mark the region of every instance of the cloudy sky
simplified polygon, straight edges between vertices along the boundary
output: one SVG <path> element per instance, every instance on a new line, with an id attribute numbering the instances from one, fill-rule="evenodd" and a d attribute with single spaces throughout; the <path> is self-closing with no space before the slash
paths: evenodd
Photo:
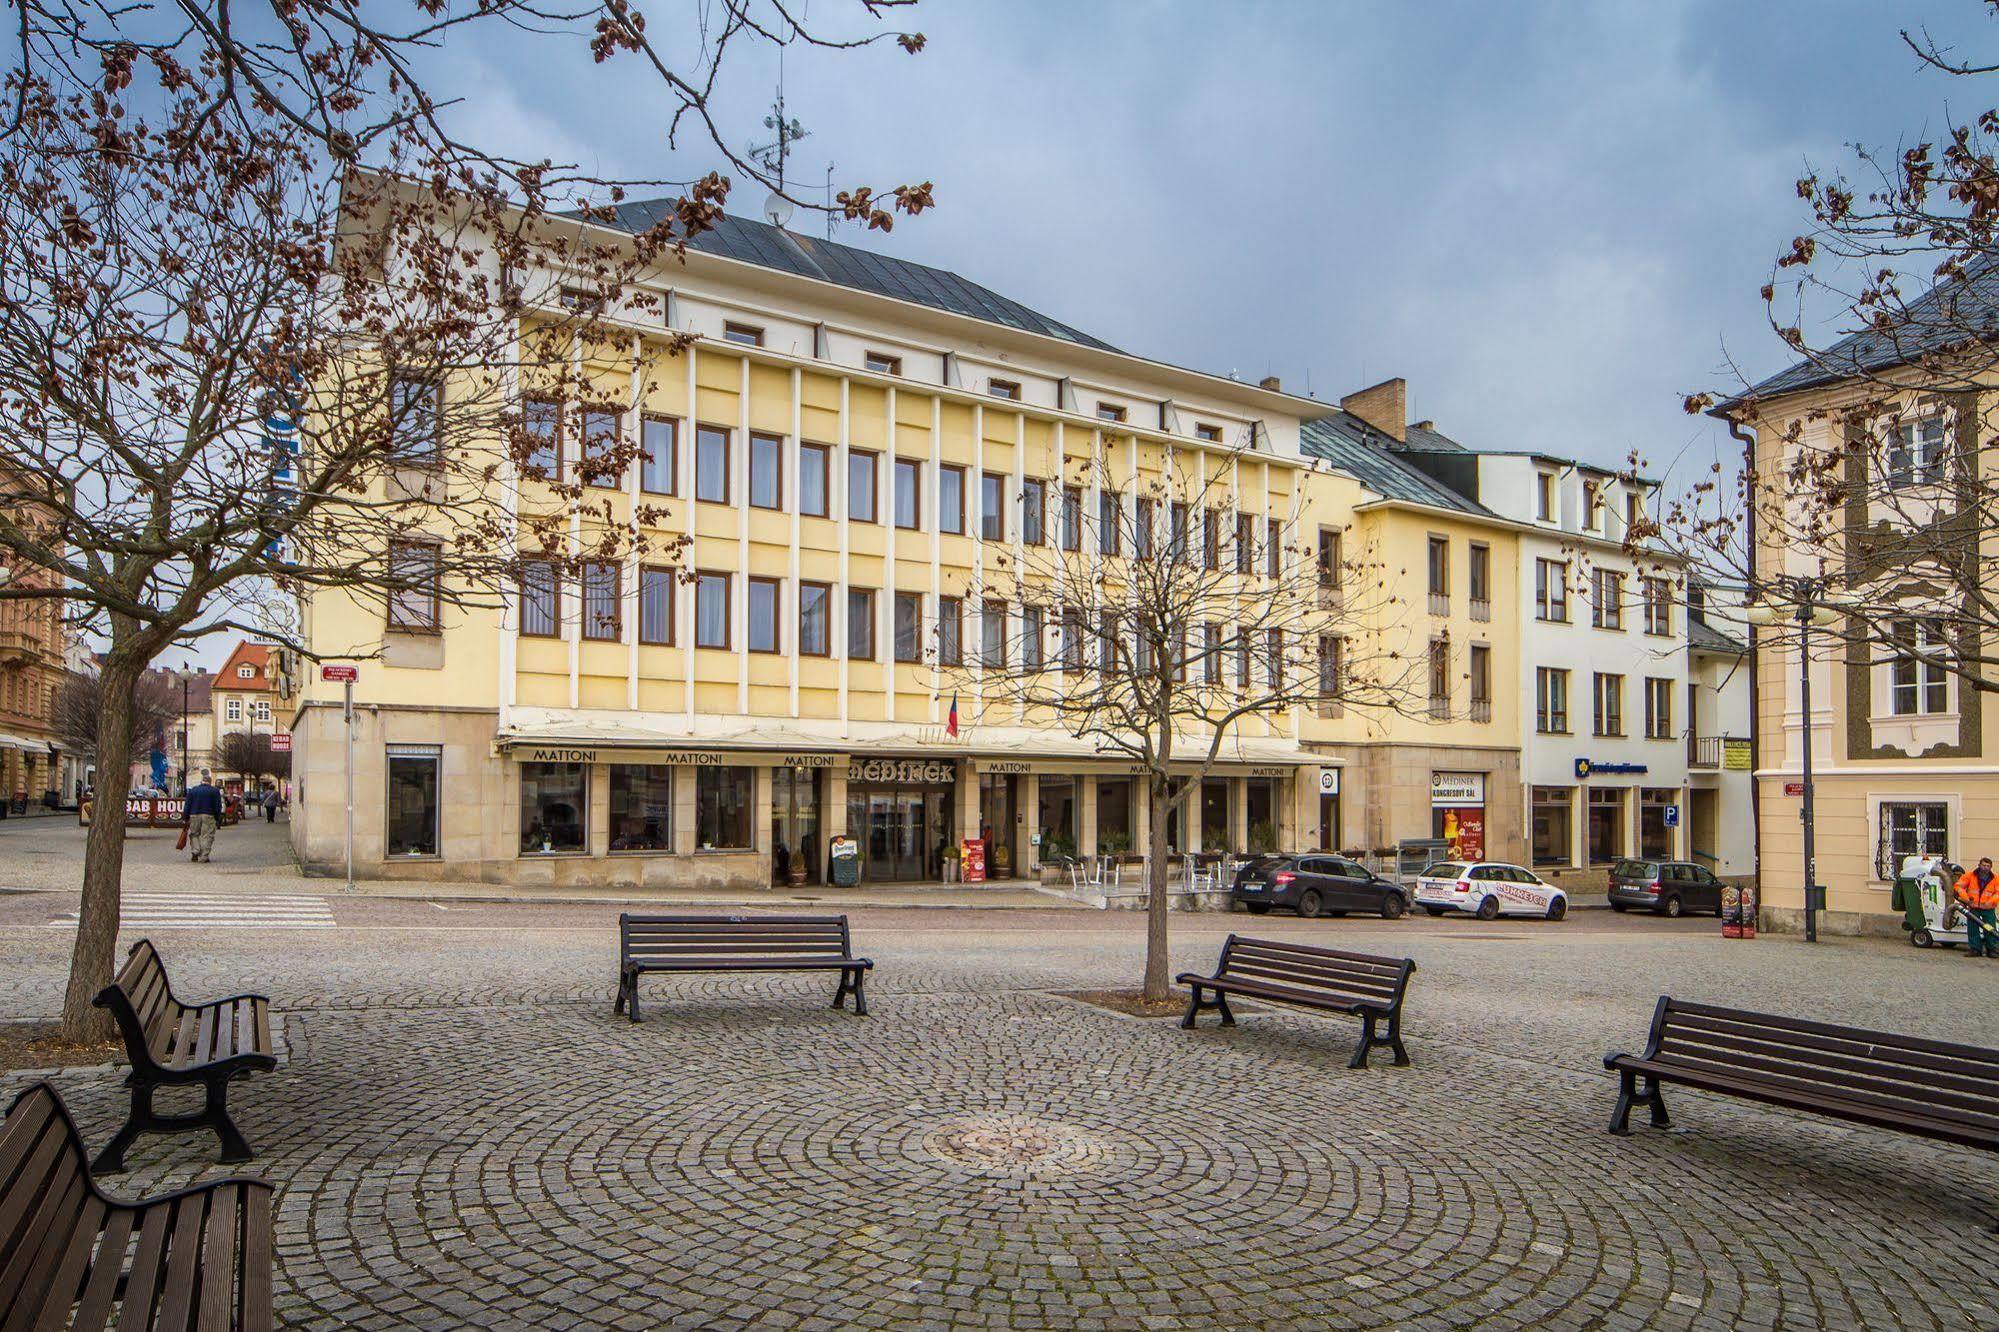
<path id="1" fill-rule="evenodd" d="M 1636 450 L 1656 474 L 1699 470 L 1726 441 L 1679 410 L 1681 395 L 1782 369 L 1786 353 L 1767 329 L 1757 289 L 1804 220 L 1793 184 L 1808 164 L 1849 166 L 1854 142 L 1890 150 L 1968 110 L 1979 91 L 1923 68 L 1897 37 L 1910 24 L 1991 55 L 1999 31 L 1970 0 L 1916 6 L 1869 3 L 1488 4 L 1188 3 L 925 0 L 911 22 L 930 38 L 924 54 L 796 52 L 785 59 L 789 108 L 810 130 L 792 174 L 819 183 L 830 158 L 842 183 L 934 180 L 940 208 L 884 237 L 845 230 L 844 239 L 958 271 L 1137 353 L 1252 379 L 1270 372 L 1327 400 L 1394 374 L 1410 381 L 1411 413 L 1476 446 L 1535 449 L 1617 463 Z M 624 176 L 692 176 L 716 164 L 701 144 L 668 151 L 658 97 L 638 71 L 595 67 L 567 46 L 519 37 L 459 43 L 438 70 L 468 97 L 459 115 L 528 149 Z M 724 108 L 740 145 L 758 133 L 778 62 L 764 49 L 726 69 Z M 854 13 L 848 0 L 811 0 L 813 18 L 838 24 Z M 751 212 L 761 191 L 744 190 L 734 204 Z"/>

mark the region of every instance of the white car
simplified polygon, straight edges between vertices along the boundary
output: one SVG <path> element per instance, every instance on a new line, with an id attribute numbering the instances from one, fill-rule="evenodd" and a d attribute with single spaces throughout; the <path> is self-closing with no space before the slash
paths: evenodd
<path id="1" fill-rule="evenodd" d="M 1414 903 L 1434 917 L 1449 911 L 1466 911 L 1486 921 L 1500 915 L 1529 916 L 1561 921 L 1567 913 L 1567 895 L 1561 889 L 1542 880 L 1525 868 L 1502 862 L 1437 862 L 1425 868 L 1416 880 Z"/>

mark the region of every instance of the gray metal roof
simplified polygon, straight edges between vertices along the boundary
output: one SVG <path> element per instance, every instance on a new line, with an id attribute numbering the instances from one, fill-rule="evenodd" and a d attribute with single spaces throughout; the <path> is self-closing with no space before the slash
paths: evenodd
<path id="1" fill-rule="evenodd" d="M 715 226 L 687 242 L 692 250 L 818 280 L 1108 352 L 1120 349 L 952 272 L 785 230 L 760 221 L 725 214 Z M 613 207 L 615 227 L 636 233 L 651 228 L 670 212 L 673 200 L 630 201 Z"/>
<path id="2" fill-rule="evenodd" d="M 1444 452 L 1469 452 L 1466 446 L 1435 429 L 1433 424 L 1413 423 L 1406 427 L 1406 442 L 1398 446 L 1417 451 Z"/>
<path id="3" fill-rule="evenodd" d="M 1867 330 L 1843 337 L 1813 359 L 1799 363 L 1729 400 L 1733 404 L 1838 382 L 1843 379 L 1888 369 L 1963 343 L 1999 340 L 1999 256 L 1989 256 L 1961 277 L 1940 282 L 1908 306 L 1904 315 L 1886 332 Z"/>
<path id="4" fill-rule="evenodd" d="M 1395 457 L 1389 437 L 1344 410 L 1304 424 L 1300 444 L 1305 455 L 1322 459 L 1367 488 L 1387 498 L 1455 510 L 1482 517 L 1498 517 L 1489 510 Z"/>
<path id="5" fill-rule="evenodd" d="M 1688 641 L 1692 650 L 1742 655 L 1748 650 L 1743 644 L 1706 623 L 1703 619 L 1689 615 L 1688 620 Z"/>

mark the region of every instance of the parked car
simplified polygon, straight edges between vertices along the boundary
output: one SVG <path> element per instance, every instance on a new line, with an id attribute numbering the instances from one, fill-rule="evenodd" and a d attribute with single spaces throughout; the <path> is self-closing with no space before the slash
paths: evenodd
<path id="1" fill-rule="evenodd" d="M 1567 912 L 1567 893 L 1522 867 L 1499 862 L 1466 862 L 1444 861 L 1427 865 L 1415 882 L 1415 903 L 1434 917 L 1450 911 L 1467 912 L 1487 921 L 1499 915 L 1535 916 L 1560 921 Z"/>
<path id="2" fill-rule="evenodd" d="M 1344 915 L 1351 911 L 1373 912 L 1388 920 L 1404 916 L 1410 901 L 1401 886 L 1377 875 L 1349 859 L 1323 853 L 1301 855 L 1275 854 L 1259 856 L 1244 864 L 1238 871 L 1231 888 L 1231 903 L 1241 903 L 1251 914 L 1265 914 L 1274 907 L 1292 908 L 1301 916 Z"/>
<path id="3" fill-rule="evenodd" d="M 1693 862 L 1627 859 L 1616 862 L 1609 872 L 1608 897 L 1611 907 L 1620 912 L 1634 907 L 1676 918 L 1687 911 L 1710 911 L 1720 915 L 1723 884 L 1708 869 Z"/>

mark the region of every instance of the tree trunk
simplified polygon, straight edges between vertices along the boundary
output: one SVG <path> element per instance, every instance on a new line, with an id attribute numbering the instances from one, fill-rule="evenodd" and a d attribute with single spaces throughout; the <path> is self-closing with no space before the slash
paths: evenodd
<path id="1" fill-rule="evenodd" d="M 1167 999 L 1169 980 L 1168 903 L 1169 868 L 1167 853 L 1167 824 L 1169 805 L 1165 780 L 1156 777 L 1148 782 L 1147 795 L 1150 811 L 1147 848 L 1148 866 L 1147 944 L 1143 996 L 1148 1002 Z"/>
<path id="2" fill-rule="evenodd" d="M 121 910 L 121 890 L 125 840 L 124 812 L 130 787 L 134 693 L 147 663 L 123 659 L 115 648 L 102 667 L 97 772 L 92 818 L 87 835 L 78 929 L 61 1017 L 63 1038 L 76 1042 L 110 1039 L 115 1030 L 110 1014 L 92 1005 L 92 998 L 112 980 Z"/>

